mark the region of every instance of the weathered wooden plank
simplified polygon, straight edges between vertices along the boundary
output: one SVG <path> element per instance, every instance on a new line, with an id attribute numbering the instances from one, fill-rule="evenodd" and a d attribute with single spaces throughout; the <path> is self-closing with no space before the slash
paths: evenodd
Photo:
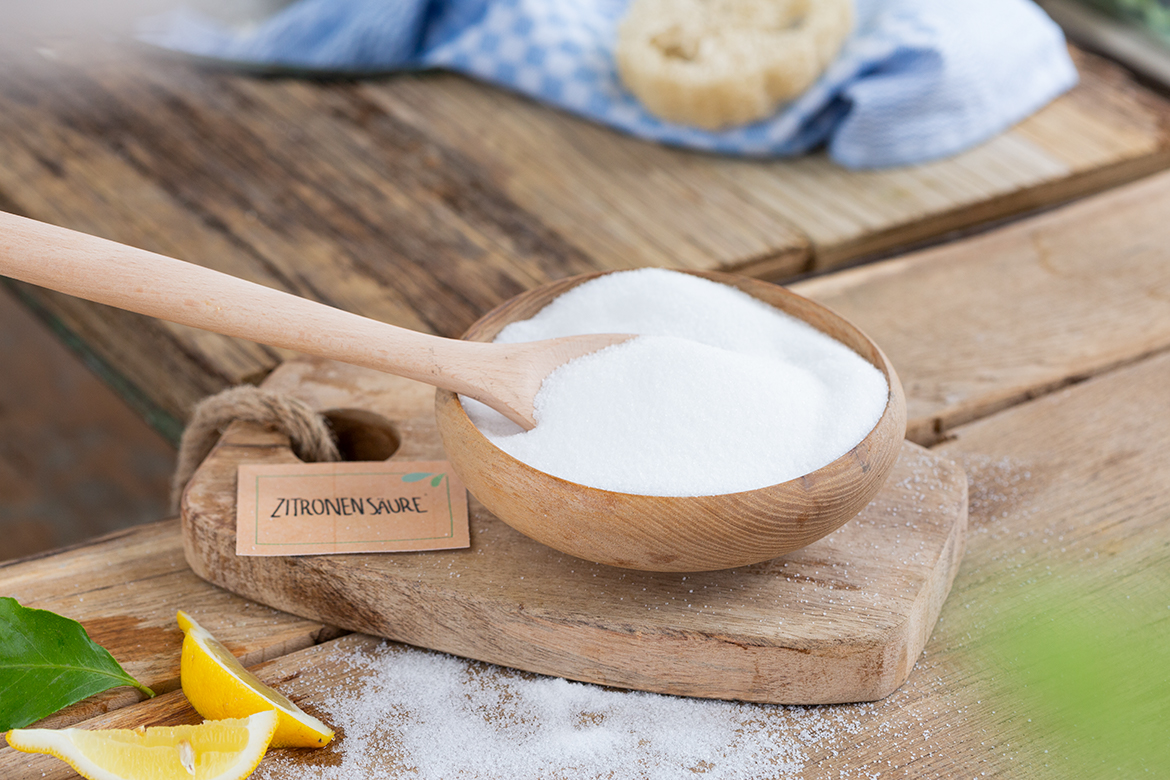
<path id="1" fill-rule="evenodd" d="M 240 463 L 296 463 L 286 438 L 253 424 L 235 423 L 196 473 L 183 498 L 183 533 L 187 560 L 199 575 L 232 591 L 289 612 L 414 644 L 520 668 L 616 686 L 698 696 L 793 703 L 879 699 L 901 683 L 925 643 L 962 555 L 967 478 L 950 463 L 907 443 L 879 495 L 849 525 L 783 559 L 726 571 L 670 573 L 634 571 L 591 563 L 553 550 L 509 528 L 475 500 L 470 501 L 470 548 L 407 554 L 276 557 L 236 556 L 236 472 Z M 358 409 L 400 431 L 403 449 L 395 458 L 445 459 L 433 414 L 431 393 L 417 383 L 329 361 L 285 363 L 264 385 L 267 390 L 291 393 L 316 409 Z M 660 604 L 685 604 L 685 610 L 660 610 Z M 927 491 L 933 500 L 927 508 L 917 503 Z"/>
<path id="2" fill-rule="evenodd" d="M 176 610 L 184 608 L 250 665 L 310 645 L 338 632 L 320 623 L 304 620 L 240 598 L 199 579 L 185 563 L 177 520 L 172 520 L 133 528 L 60 552 L 0 564 L 0 595 L 12 597 L 27 607 L 50 610 L 80 621 L 94 640 L 108 649 L 130 674 L 160 694 L 179 686 L 179 655 L 183 634 L 174 621 Z M 134 688 L 117 688 L 66 709 L 42 722 L 51 727 L 63 726 L 139 701 L 140 695 Z"/>
<path id="3" fill-rule="evenodd" d="M 496 185 L 610 270 L 650 265 L 699 270 L 724 269 L 753 263 L 779 277 L 805 269 L 809 246 L 801 228 L 729 185 L 720 172 L 733 161 L 707 155 L 699 155 L 644 142 L 456 75 L 432 74 L 404 76 L 363 86 L 363 92 L 387 111 L 484 164 Z"/>
<path id="4" fill-rule="evenodd" d="M 1170 324 L 1164 291 L 1168 285 L 1164 213 L 1170 176 L 1160 176 L 997 232 L 906 258 L 803 282 L 798 288 L 843 312 L 879 341 L 899 369 L 908 392 L 912 431 L 919 440 L 933 440 L 956 424 L 1165 347 Z M 1022 307 L 1008 290 L 1022 295 L 1030 304 Z M 313 392 L 320 394 L 330 388 L 327 381 Z M 312 379 L 298 374 L 294 384 Z"/>
<path id="5" fill-rule="evenodd" d="M 107 387 L 94 376 L 6 291 L 0 286 L 0 353 L 4 366 L 0 389 L 0 524 L 0 559 L 9 559 L 73 543 L 137 523 L 153 521 L 166 513 L 169 480 L 175 452 Z"/>
<path id="6" fill-rule="evenodd" d="M 1005 230 L 923 254 L 804 282 L 799 288 L 840 310 L 877 338 L 898 366 L 910 394 L 912 418 L 922 438 L 934 438 L 937 430 L 1066 383 L 1163 348 L 1166 337 L 1167 283 L 1162 214 L 1170 177 L 1160 176 Z M 179 601 L 157 616 L 157 625 L 168 624 Z M 1023 292 L 1030 305 L 1022 307 L 1003 291 Z M 203 585 L 188 575 L 183 588 Z M 67 590 L 61 590 L 61 607 L 68 608 Z M 965 319 L 949 316 L 952 311 L 969 312 Z M 1103 264 L 1112 269 L 1107 276 L 1098 271 Z M 172 549 L 170 561 L 178 562 L 178 549 Z M 947 399 L 957 388 L 967 394 Z M 899 311 L 901 319 L 891 319 L 889 311 Z M 1029 339 L 1018 339 L 1020 331 L 1031 334 Z"/>
<path id="7" fill-rule="evenodd" d="M 1084 766 L 1091 777 L 1098 766 L 1086 762 L 1082 747 L 1097 759 L 1110 753 L 1092 745 L 1092 734 L 1052 734 L 1041 719 L 1048 714 L 1019 691 L 1007 698 L 1014 681 L 1004 662 L 1019 648 L 1014 634 L 1038 622 L 1073 622 L 1084 616 L 1108 615 L 1112 637 L 1095 633 L 1088 641 L 1108 644 L 1125 634 L 1140 637 L 1149 650 L 1140 660 L 1131 653 L 1108 667 L 1082 666 L 1083 674 L 1100 675 L 1110 694 L 1093 705 L 1120 719 L 1132 714 L 1117 703 L 1142 706 L 1141 690 L 1160 697 L 1132 715 L 1165 719 L 1169 682 L 1160 663 L 1170 631 L 1166 616 L 1170 563 L 1170 455 L 1164 445 L 1170 435 L 1170 416 L 1162 413 L 1170 371 L 1170 355 L 1163 354 L 963 427 L 941 449 L 966 463 L 972 483 L 972 533 L 965 562 L 937 633 L 938 651 L 931 653 L 942 674 L 972 681 L 972 695 L 991 694 L 970 712 L 954 712 L 954 724 L 973 733 L 980 720 L 995 724 L 994 741 L 1014 752 L 1013 775 L 1024 765 L 1030 776 L 1059 776 L 1071 766 Z M 1161 744 L 1138 746 L 1148 756 L 1168 757 Z M 1129 764 L 1123 774 L 1137 775 L 1142 771 Z M 1165 771 L 1161 762 L 1146 771 Z M 1155 668 L 1141 668 L 1145 659 Z"/>
<path id="8" fill-rule="evenodd" d="M 1120 68 L 1100 58 L 1072 50 L 1082 79 L 1075 89 L 1006 133 L 951 159 L 910 167 L 876 171 L 847 171 L 820 154 L 789 160 L 745 160 L 698 154 L 647 144 L 503 92 L 498 92 L 447 74 L 397 78 L 363 88 L 380 106 L 484 164 L 503 191 L 591 255 L 617 267 L 647 264 L 738 271 L 776 279 L 797 268 L 792 251 L 807 244 L 820 270 L 1102 189 L 1170 165 L 1170 103 L 1136 85 Z"/>
<path id="9" fill-rule="evenodd" d="M 178 63 L 118 59 L 89 66 L 65 58 L 36 67 L 19 60 L 6 61 L 0 81 L 0 130 L 9 141 L 0 150 L 0 191 L 7 209 L 181 258 L 411 328 L 455 335 L 494 304 L 553 276 L 596 269 L 592 261 L 496 191 L 475 162 L 441 146 L 372 105 L 356 87 L 282 80 L 256 81 L 250 77 L 200 71 Z M 115 374 L 145 388 L 147 397 L 172 418 L 184 420 L 194 402 L 218 388 L 263 376 L 284 354 L 264 347 L 149 320 L 22 286 L 21 291 L 93 349 Z"/>
<path id="10" fill-rule="evenodd" d="M 351 635 L 308 648 L 289 648 L 284 654 L 263 663 L 250 663 L 249 668 L 264 682 L 277 688 L 310 714 L 323 715 L 317 703 L 308 699 L 310 695 L 319 696 L 353 683 L 347 670 L 336 661 L 357 653 L 374 651 L 382 641 L 375 638 L 361 635 Z M 76 726 L 88 729 L 136 728 L 140 726 L 153 726 L 199 724 L 203 720 L 186 699 L 181 690 L 174 690 L 154 698 L 107 712 L 91 713 Z M 66 763 L 50 756 L 22 753 L 10 748 L 0 734 L 0 776 L 8 780 L 21 780 L 34 777 L 46 780 L 72 780 L 80 776 Z M 319 750 L 293 749 L 271 751 L 266 760 L 271 763 L 289 754 L 302 766 L 327 765 L 336 759 L 336 739 L 332 746 Z M 42 722 L 34 727 L 56 728 L 68 725 Z"/>
<path id="11" fill-rule="evenodd" d="M 769 744 L 799 747 L 773 777 L 946 777 L 1008 774 L 1018 778 L 1066 777 L 1069 765 L 1091 770 L 1079 748 L 1035 711 L 1001 658 L 1021 620 L 1036 614 L 1061 615 L 1109 607 L 1125 596 L 1161 596 L 1150 588 L 1163 581 L 1170 550 L 1170 497 L 1163 488 L 1170 480 L 1170 455 L 1162 444 L 1170 437 L 1170 416 L 1149 413 L 1161 404 L 1170 375 L 1170 355 L 1153 357 L 958 429 L 942 450 L 968 465 L 972 485 L 971 532 L 966 559 L 935 634 L 906 685 L 879 703 L 811 709 L 739 704 L 725 715 L 747 721 L 754 733 L 764 733 Z M 274 751 L 261 767 L 265 777 L 314 777 L 313 767 L 344 764 L 346 710 L 327 711 L 331 692 L 359 694 L 369 679 L 349 665 L 355 652 L 371 652 L 374 640 L 355 635 L 279 658 L 260 667 L 261 677 L 277 684 L 301 705 L 343 729 L 340 738 L 323 752 Z M 86 726 L 127 727 L 148 723 L 191 722 L 194 717 L 173 694 L 93 719 Z M 16 778 L 73 776 L 49 759 L 29 758 L 0 750 L 0 766 Z M 498 668 L 464 661 L 470 686 L 516 690 L 525 680 Z M 404 769 L 396 740 L 376 749 L 364 748 L 364 764 L 393 776 Z M 410 713 L 391 711 L 384 722 L 385 734 L 405 725 Z M 1040 585 L 1046 576 L 1066 598 L 1055 600 Z M 1141 669 L 1116 669 L 1121 680 L 1140 680 Z M 1130 626 L 1156 637 L 1164 622 Z M 507 716 L 506 709 L 486 714 L 489 721 Z M 575 728 L 585 730 L 592 721 L 581 717 Z M 391 646 L 390 653 L 423 652 Z"/>
<path id="12" fill-rule="evenodd" d="M 885 351 L 901 377 L 907 397 L 908 437 L 923 444 L 936 441 L 952 427 L 1170 346 L 1170 174 L 1160 174 L 1046 214 L 981 235 L 896 259 L 801 282 L 792 288 L 833 308 L 867 333 Z"/>
<path id="13" fill-rule="evenodd" d="M 820 156 L 773 162 L 728 159 L 653 146 L 455 75 L 403 75 L 368 83 L 326 83 L 252 77 L 122 54 L 87 60 L 65 49 L 34 65 L 7 52 L 0 73 L 0 207 L 196 262 L 409 327 L 454 335 L 499 300 L 552 278 L 582 271 L 649 265 L 691 268 L 733 268 L 773 278 L 831 264 L 1069 198 L 1167 165 L 1166 104 L 1096 58 L 1077 55 L 1084 79 L 1077 89 L 1008 133 L 955 159 L 918 167 L 869 173 L 840 170 Z M 114 383 L 140 392 L 146 413 L 157 412 L 170 437 L 198 399 L 224 386 L 261 378 L 285 355 L 268 348 L 148 320 L 26 287 L 21 293 L 95 355 Z"/>

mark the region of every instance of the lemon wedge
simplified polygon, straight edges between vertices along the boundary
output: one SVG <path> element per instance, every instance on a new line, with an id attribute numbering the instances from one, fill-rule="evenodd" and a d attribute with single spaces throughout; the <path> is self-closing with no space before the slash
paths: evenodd
<path id="1" fill-rule="evenodd" d="M 182 610 L 177 613 L 178 624 L 185 634 L 182 648 L 180 674 L 183 692 L 196 711 L 209 720 L 243 717 L 266 710 L 277 710 L 278 725 L 272 741 L 272 747 L 322 747 L 332 740 L 334 732 L 320 720 L 304 712 L 288 698 L 262 682 L 243 667 L 227 648 Z"/>
<path id="2" fill-rule="evenodd" d="M 91 780 L 241 780 L 253 773 L 266 751 L 278 725 L 278 715 L 270 710 L 246 718 L 205 722 L 200 725 L 101 730 L 68 729 L 15 729 L 6 734 L 8 745 L 22 752 L 48 754 L 67 762 L 82 776 Z"/>

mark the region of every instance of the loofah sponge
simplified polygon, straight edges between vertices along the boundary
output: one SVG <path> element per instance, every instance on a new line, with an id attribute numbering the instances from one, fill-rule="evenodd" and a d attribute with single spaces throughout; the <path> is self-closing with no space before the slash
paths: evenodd
<path id="1" fill-rule="evenodd" d="M 620 24 L 615 54 L 618 71 L 625 86 L 654 114 L 666 120 L 713 130 L 763 119 L 808 88 L 835 57 L 853 25 L 853 0 L 634 0 Z"/>

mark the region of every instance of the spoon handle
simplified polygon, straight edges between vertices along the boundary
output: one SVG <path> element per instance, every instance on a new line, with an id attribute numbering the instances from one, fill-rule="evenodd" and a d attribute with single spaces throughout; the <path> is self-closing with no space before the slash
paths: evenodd
<path id="1" fill-rule="evenodd" d="M 0 212 L 0 274 L 87 300 L 210 331 L 377 369 L 477 398 L 528 428 L 532 427 L 531 400 L 544 376 L 556 366 L 536 369 L 535 388 L 514 386 L 531 382 L 531 366 L 524 357 L 539 350 L 512 350 L 500 345 L 445 339 L 380 322 L 193 264 L 71 230 Z"/>

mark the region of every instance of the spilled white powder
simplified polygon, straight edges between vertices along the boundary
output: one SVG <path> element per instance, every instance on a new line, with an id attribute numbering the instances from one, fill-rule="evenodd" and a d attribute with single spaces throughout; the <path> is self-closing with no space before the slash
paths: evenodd
<path id="1" fill-rule="evenodd" d="M 620 492 L 668 496 L 714 495 L 761 488 L 799 477 L 832 462 L 860 442 L 881 418 L 889 390 L 883 374 L 847 347 L 810 326 L 734 288 L 685 274 L 655 268 L 605 275 L 566 292 L 528 320 L 507 325 L 495 341 L 511 343 L 590 333 L 634 333 L 638 338 L 567 363 L 547 378 L 535 402 L 537 427 L 527 432 L 486 406 L 467 398 L 461 399 L 472 421 L 496 446 L 521 461 L 551 475 L 588 486 Z"/>
<path id="2" fill-rule="evenodd" d="M 855 717 L 829 708 L 783 707 L 686 698 L 611 689 L 514 671 L 427 651 L 384 645 L 336 659 L 360 685 L 347 685 L 325 693 L 316 713 L 340 733 L 327 765 L 306 765 L 304 750 L 289 760 L 282 751 L 272 751 L 253 776 L 258 780 L 294 775 L 305 780 L 379 780 L 402 777 L 414 780 L 468 780 L 476 778 L 671 780 L 698 775 L 707 780 L 778 780 L 801 777 L 812 756 L 846 744 L 861 728 Z"/>

